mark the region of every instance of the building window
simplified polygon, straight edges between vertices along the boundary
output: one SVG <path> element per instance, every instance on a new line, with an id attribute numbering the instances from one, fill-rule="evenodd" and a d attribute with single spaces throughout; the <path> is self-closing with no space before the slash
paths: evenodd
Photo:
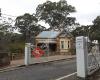
<path id="1" fill-rule="evenodd" d="M 64 49 L 64 41 L 61 41 L 61 49 Z"/>
<path id="2" fill-rule="evenodd" d="M 68 41 L 68 48 L 70 48 L 70 41 Z"/>

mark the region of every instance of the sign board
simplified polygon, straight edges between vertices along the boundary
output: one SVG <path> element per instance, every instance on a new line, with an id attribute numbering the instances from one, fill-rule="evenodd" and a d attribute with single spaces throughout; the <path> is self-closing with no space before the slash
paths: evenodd
<path id="1" fill-rule="evenodd" d="M 32 52 L 32 53 L 34 56 L 34 57 L 38 58 L 42 56 L 45 52 L 39 48 L 35 48 Z"/>

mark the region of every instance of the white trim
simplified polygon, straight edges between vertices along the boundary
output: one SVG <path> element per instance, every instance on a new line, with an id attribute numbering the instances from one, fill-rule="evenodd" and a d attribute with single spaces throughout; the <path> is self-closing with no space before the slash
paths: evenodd
<path id="1" fill-rule="evenodd" d="M 37 43 L 57 43 L 56 39 L 35 39 L 39 42 Z"/>
<path id="2" fill-rule="evenodd" d="M 76 74 L 78 72 L 73 72 L 75 73 L 72 73 L 68 75 L 61 77 L 55 80 L 61 80 L 65 78 L 67 78 L 71 76 Z"/>

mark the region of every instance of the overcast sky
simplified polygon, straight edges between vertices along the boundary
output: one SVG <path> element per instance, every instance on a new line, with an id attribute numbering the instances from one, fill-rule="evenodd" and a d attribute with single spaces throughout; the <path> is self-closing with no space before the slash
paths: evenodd
<path id="1" fill-rule="evenodd" d="M 92 22 L 96 17 L 96 16 L 100 15 L 100 0 L 67 0 L 68 2 L 68 4 L 70 4 L 74 6 L 75 6 L 77 12 L 71 15 L 75 17 L 76 17 L 77 21 L 78 22 L 82 25 L 88 25 L 92 24 Z M 0 3 L 0 8 L 2 8 L 2 13 L 5 14 L 16 16 L 23 15 L 25 13 L 30 13 L 30 14 L 34 13 L 37 6 L 37 5 L 42 3 L 46 1 L 47 0 L 2 0 Z M 58 0 L 49 0 L 52 1 L 60 1 Z"/>

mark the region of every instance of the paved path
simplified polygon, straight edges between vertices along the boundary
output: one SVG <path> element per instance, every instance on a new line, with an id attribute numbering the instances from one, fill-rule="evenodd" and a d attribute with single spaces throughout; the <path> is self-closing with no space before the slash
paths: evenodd
<path id="1" fill-rule="evenodd" d="M 9 71 L 0 73 L 0 80 L 55 80 L 60 77 L 71 74 L 72 73 L 76 72 L 76 64 L 75 59 L 70 59 L 72 60 L 64 60 L 51 62 L 42 64 L 33 65 L 25 67 L 20 68 L 16 70 Z M 68 79 L 67 79 L 65 80 L 70 80 Z"/>

